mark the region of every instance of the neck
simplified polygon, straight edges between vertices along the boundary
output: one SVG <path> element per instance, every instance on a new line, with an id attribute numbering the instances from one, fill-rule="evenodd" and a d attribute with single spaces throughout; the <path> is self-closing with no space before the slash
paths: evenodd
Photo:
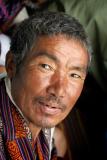
<path id="1" fill-rule="evenodd" d="M 33 140 L 35 141 L 41 129 L 41 128 L 38 127 L 31 123 L 29 123 L 29 127 L 31 131 Z"/>

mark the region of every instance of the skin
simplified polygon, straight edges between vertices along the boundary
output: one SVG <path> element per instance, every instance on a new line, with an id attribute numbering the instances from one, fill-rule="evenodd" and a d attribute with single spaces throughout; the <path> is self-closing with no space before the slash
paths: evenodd
<path id="1" fill-rule="evenodd" d="M 48 127 L 52 127 L 59 123 L 66 117 L 73 107 L 81 93 L 86 75 L 89 58 L 86 50 L 80 43 L 75 40 L 66 38 L 67 37 L 59 35 L 51 37 L 44 36 L 40 37 L 34 44 L 31 51 L 26 57 L 23 62 L 20 68 L 19 72 L 16 72 L 15 65 L 13 61 L 13 56 L 10 51 L 7 56 L 6 67 L 8 75 L 11 79 L 12 91 L 12 96 L 14 100 L 17 105 L 21 110 L 28 121 L 34 140 L 39 132 L 41 128 Z"/>
<path id="2" fill-rule="evenodd" d="M 58 127 L 55 127 L 54 136 L 54 140 L 56 141 L 54 141 L 57 151 L 58 158 L 59 157 L 64 157 L 66 153 L 67 149 L 67 142 L 65 134 L 64 136 L 64 132 L 60 127 L 56 126 Z"/>
<path id="3" fill-rule="evenodd" d="M 0 65 L 0 74 L 6 72 L 5 67 L 5 66 Z"/>

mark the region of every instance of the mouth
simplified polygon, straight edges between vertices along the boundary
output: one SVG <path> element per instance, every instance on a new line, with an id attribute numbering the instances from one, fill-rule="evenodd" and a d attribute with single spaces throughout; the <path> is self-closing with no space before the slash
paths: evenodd
<path id="1" fill-rule="evenodd" d="M 62 112 L 61 106 L 60 108 L 58 105 L 52 105 L 51 103 L 49 104 L 39 101 L 39 107 L 41 111 L 42 112 L 49 115 L 56 115 Z"/>

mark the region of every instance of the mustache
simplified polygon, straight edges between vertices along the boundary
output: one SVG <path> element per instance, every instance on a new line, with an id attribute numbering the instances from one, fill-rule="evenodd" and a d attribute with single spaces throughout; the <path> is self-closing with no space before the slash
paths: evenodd
<path id="1" fill-rule="evenodd" d="M 50 95 L 49 96 L 43 97 L 44 96 L 39 96 L 34 98 L 34 103 L 38 103 L 41 102 L 45 104 L 49 104 L 53 103 L 54 104 L 63 110 L 67 109 L 66 108 L 66 105 L 62 102 L 61 98 L 55 97 L 57 96 Z"/>

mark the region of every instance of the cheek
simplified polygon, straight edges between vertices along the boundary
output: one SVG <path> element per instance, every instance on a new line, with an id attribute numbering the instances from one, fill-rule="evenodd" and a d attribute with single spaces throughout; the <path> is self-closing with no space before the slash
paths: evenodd
<path id="1" fill-rule="evenodd" d="M 27 84 L 26 84 L 28 88 L 29 90 L 29 87 L 32 91 L 35 90 L 37 92 L 41 92 L 41 91 L 46 89 L 49 84 L 50 80 L 51 79 L 43 74 L 37 73 L 32 73 L 34 74 L 30 74 L 28 77 Z"/>
<path id="2" fill-rule="evenodd" d="M 83 84 L 79 84 L 81 85 L 77 85 L 75 86 L 69 87 L 68 92 L 68 106 L 71 106 L 68 108 L 72 108 L 78 99 L 81 93 L 83 88 Z"/>

